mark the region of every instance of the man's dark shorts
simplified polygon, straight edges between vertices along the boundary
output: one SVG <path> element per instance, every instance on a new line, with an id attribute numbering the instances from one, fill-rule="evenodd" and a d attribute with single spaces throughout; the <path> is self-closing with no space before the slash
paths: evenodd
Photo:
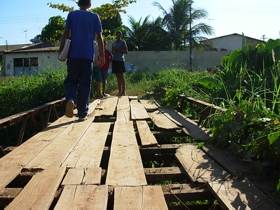
<path id="1" fill-rule="evenodd" d="M 125 67 L 124 61 L 118 61 L 112 60 L 112 73 L 121 73 L 126 72 Z"/>

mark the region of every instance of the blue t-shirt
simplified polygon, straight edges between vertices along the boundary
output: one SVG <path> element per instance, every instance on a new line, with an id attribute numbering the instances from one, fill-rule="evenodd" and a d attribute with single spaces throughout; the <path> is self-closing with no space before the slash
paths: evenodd
<path id="1" fill-rule="evenodd" d="M 115 47 L 117 47 L 121 49 L 127 49 L 127 45 L 125 41 L 124 40 L 121 40 L 113 42 L 112 46 L 112 50 Z M 116 50 L 112 57 L 112 60 L 119 61 L 125 61 L 124 54 L 124 53 L 117 51 Z"/>
<path id="2" fill-rule="evenodd" d="M 94 13 L 87 11 L 81 10 L 77 10 L 69 13 L 67 17 L 66 24 L 65 28 L 70 30 L 70 35 L 71 43 L 68 54 L 68 58 L 75 58 L 88 59 L 93 60 L 94 56 L 94 43 L 95 35 L 102 32 L 102 27 L 100 19 L 98 15 Z"/>

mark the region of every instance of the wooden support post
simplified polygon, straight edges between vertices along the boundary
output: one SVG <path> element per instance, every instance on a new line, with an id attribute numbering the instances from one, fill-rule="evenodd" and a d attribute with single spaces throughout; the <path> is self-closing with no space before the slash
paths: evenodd
<path id="1" fill-rule="evenodd" d="M 44 118 L 44 110 L 40 110 L 39 115 L 40 113 L 40 117 L 41 127 L 43 131 L 45 123 Z"/>
<path id="2" fill-rule="evenodd" d="M 57 115 L 56 105 L 54 104 L 52 105 L 52 109 L 55 119 L 54 117 L 55 120 L 58 119 L 58 113 Z"/>
<path id="3" fill-rule="evenodd" d="M 25 115 L 23 120 L 22 123 L 21 129 L 18 137 L 17 144 L 15 145 L 19 146 L 22 142 L 25 131 L 26 126 L 28 117 L 28 115 Z"/>
<path id="4" fill-rule="evenodd" d="M 6 155 L 6 153 L 0 145 L 0 158 Z"/>
<path id="5" fill-rule="evenodd" d="M 35 129 L 38 133 L 40 130 L 34 116 L 34 114 L 35 113 L 31 112 L 29 114 L 30 120 L 31 118 L 32 123 L 35 128 Z"/>
<path id="6" fill-rule="evenodd" d="M 43 129 L 47 127 L 48 125 L 48 124 L 50 117 L 52 107 L 50 106 L 49 105 L 47 112 L 47 113 L 43 127 Z"/>

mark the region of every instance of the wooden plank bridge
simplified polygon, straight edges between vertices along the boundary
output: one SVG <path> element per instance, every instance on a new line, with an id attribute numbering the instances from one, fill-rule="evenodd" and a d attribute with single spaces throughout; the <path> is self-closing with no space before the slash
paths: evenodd
<path id="1" fill-rule="evenodd" d="M 90 113 L 87 121 L 79 122 L 74 118 L 61 117 L 12 151 L 7 154 L 0 159 L 0 209 L 38 210 L 49 209 L 92 209 L 97 210 L 102 209 L 129 210 L 200 209 L 279 209 L 279 206 L 263 193 L 246 178 L 238 179 L 236 175 L 213 159 L 213 154 L 210 147 L 199 149 L 195 144 L 185 143 L 190 140 L 207 141 L 209 137 L 205 130 L 192 120 L 173 110 L 161 107 L 147 100 L 140 100 L 135 97 L 122 96 L 124 97 L 110 97 L 93 101 L 90 105 Z"/>

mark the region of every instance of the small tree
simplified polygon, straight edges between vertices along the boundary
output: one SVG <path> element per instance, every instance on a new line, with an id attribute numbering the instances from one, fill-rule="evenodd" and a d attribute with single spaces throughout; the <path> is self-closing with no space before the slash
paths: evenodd
<path id="1" fill-rule="evenodd" d="M 61 39 L 63 32 L 65 24 L 65 20 L 63 17 L 59 16 L 55 16 L 50 18 L 48 24 L 42 29 L 41 36 L 41 40 L 45 42 L 51 42 L 54 46 L 58 45 Z"/>

